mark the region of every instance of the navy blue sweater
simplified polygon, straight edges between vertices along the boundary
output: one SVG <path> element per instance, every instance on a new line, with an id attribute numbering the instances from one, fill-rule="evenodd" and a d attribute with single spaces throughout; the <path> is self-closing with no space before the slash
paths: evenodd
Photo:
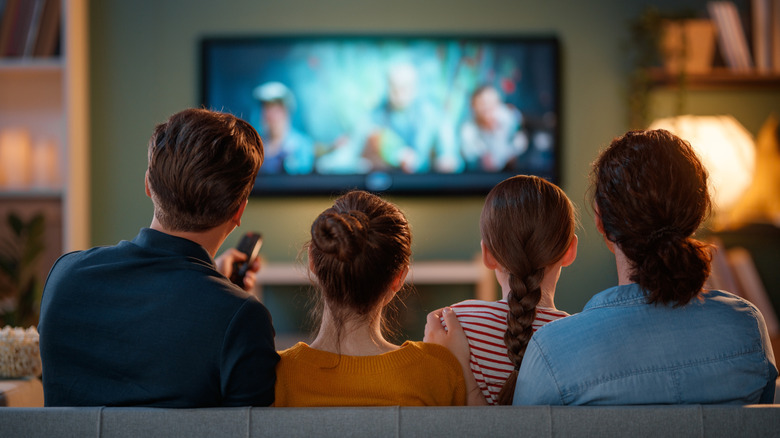
<path id="1" fill-rule="evenodd" d="M 49 274 L 42 298 L 39 330 L 46 406 L 144 406 L 167 407 L 266 406 L 274 401 L 275 366 L 279 359 L 275 350 L 273 329 L 269 312 L 257 299 L 234 285 L 219 272 L 207 250 L 194 242 L 150 229 L 142 229 L 133 241 L 66 254 L 57 261 Z"/>

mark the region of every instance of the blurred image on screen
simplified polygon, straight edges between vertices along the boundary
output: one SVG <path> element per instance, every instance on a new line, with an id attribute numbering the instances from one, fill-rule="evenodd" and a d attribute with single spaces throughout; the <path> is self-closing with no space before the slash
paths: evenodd
<path id="1" fill-rule="evenodd" d="M 335 192 L 354 187 L 378 191 L 421 192 L 483 192 L 511 174 L 524 173 L 540 175 L 556 182 L 559 157 L 559 123 L 558 46 L 554 38 L 406 37 L 312 37 L 208 38 L 202 42 L 202 103 L 209 108 L 231 112 L 254 125 L 264 140 L 266 157 L 257 180 L 256 193 L 312 193 Z"/>

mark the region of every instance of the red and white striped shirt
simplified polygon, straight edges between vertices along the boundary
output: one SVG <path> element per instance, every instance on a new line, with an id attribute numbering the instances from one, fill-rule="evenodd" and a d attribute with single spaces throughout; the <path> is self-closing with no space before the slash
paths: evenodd
<path id="1" fill-rule="evenodd" d="M 492 302 L 477 300 L 467 300 L 451 306 L 463 328 L 470 344 L 471 354 L 471 369 L 480 388 L 488 403 L 492 405 L 497 404 L 497 397 L 504 383 L 515 367 L 507 355 L 507 348 L 503 338 L 507 328 L 508 303 L 504 300 Z M 540 327 L 547 323 L 569 315 L 568 313 L 559 310 L 542 307 L 536 307 L 536 318 L 532 325 L 534 332 Z"/>

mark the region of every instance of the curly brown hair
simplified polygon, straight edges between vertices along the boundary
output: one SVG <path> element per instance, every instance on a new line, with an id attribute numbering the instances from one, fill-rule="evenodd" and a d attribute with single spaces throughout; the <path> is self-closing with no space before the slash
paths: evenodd
<path id="1" fill-rule="evenodd" d="M 707 185 L 708 173 L 688 142 L 665 130 L 630 131 L 613 141 L 600 155 L 592 167 L 591 188 L 606 238 L 620 249 L 631 263 L 630 280 L 640 285 L 646 292 L 648 302 L 679 306 L 686 304 L 700 292 L 710 272 L 711 257 L 707 246 L 691 237 L 710 212 L 711 202 Z"/>

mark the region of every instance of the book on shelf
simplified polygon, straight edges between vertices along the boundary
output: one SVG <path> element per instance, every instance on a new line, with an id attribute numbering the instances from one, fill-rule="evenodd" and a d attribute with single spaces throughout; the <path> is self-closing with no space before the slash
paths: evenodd
<path id="1" fill-rule="evenodd" d="M 22 0 L 5 0 L 4 3 L 2 13 L 2 20 L 0 20 L 0 57 L 5 56 L 6 49 L 10 44 L 11 39 L 17 14 L 17 9 L 20 7 Z"/>
<path id="2" fill-rule="evenodd" d="M 23 53 L 36 2 L 36 0 L 22 0 L 19 4 L 15 11 L 15 15 L 12 20 L 12 28 L 9 39 L 3 50 L 3 55 L 9 57 L 21 57 Z"/>
<path id="3" fill-rule="evenodd" d="M 772 0 L 751 0 L 752 29 L 753 43 L 753 51 L 756 69 L 757 73 L 764 74 L 770 73 L 772 69 L 772 65 L 771 28 L 771 12 Z"/>
<path id="4" fill-rule="evenodd" d="M 22 53 L 23 57 L 32 57 L 36 39 L 38 35 L 42 13 L 45 2 L 45 0 L 29 0 L 33 3 L 31 16 L 25 37 L 24 46 Z"/>
<path id="5" fill-rule="evenodd" d="M 42 13 L 40 27 L 34 48 L 33 55 L 37 57 L 50 57 L 55 55 L 57 50 L 57 45 L 60 33 L 61 9 L 61 4 L 60 0 L 46 0 Z"/>
<path id="6" fill-rule="evenodd" d="M 6 13 L 6 6 L 7 0 L 0 0 L 0 48 L 2 47 L 4 42 L 3 29 L 5 28 L 4 23 L 8 16 Z"/>
<path id="7" fill-rule="evenodd" d="M 48 57 L 56 54 L 60 30 L 61 0 L 0 0 L 0 58 L 33 57 Z"/>
<path id="8" fill-rule="evenodd" d="M 776 74 L 780 74 L 780 0 L 772 0 L 771 11 L 770 10 L 771 18 L 771 53 L 772 71 Z"/>
<path id="9" fill-rule="evenodd" d="M 712 1 L 707 4 L 708 11 L 716 26 L 718 35 L 718 40 L 722 56 L 725 61 L 727 66 L 733 71 L 743 73 L 752 71 L 753 67 L 752 57 L 748 46 L 745 32 L 737 9 L 734 3 L 730 1 Z"/>

